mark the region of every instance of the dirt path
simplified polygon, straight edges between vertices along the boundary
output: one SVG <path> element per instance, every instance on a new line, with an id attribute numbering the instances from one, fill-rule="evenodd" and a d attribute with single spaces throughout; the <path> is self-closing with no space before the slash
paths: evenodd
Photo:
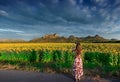
<path id="1" fill-rule="evenodd" d="M 44 73 L 30 72 L 21 71 L 11 70 L 0 70 L 0 82 L 75 82 L 74 78 L 70 75 L 62 74 L 52 74 Z M 79 82 L 120 82 L 118 79 L 118 81 L 116 80 L 112 80 L 110 81 L 111 80 L 101 79 L 103 78 L 99 79 L 98 78 L 96 79 L 97 78 L 92 78 L 92 79 L 89 77 L 84 77 L 84 79 Z"/>

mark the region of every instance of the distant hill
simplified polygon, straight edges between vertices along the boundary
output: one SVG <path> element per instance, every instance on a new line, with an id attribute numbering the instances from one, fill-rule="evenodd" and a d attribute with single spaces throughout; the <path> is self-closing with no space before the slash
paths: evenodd
<path id="1" fill-rule="evenodd" d="M 83 41 L 87 42 L 85 41 L 90 42 L 106 42 L 110 40 L 108 39 L 106 39 L 98 35 L 94 35 L 96 36 L 88 36 L 83 38 Z"/>
<path id="2" fill-rule="evenodd" d="M 95 43 L 104 42 L 113 42 L 118 41 L 119 43 L 119 41 L 115 39 L 109 40 L 111 39 L 106 39 L 98 35 L 93 36 L 81 37 L 77 37 L 73 35 L 71 35 L 68 37 L 60 36 L 56 33 L 54 34 L 47 34 L 41 37 L 37 38 L 35 38 L 29 41 L 30 42 L 78 42 L 76 41 L 81 42 L 97 42 Z"/>
<path id="3" fill-rule="evenodd" d="M 27 42 L 21 39 L 5 39 L 1 38 L 0 41 L 0 43 L 9 42 L 7 43 L 12 42 L 10 43 L 19 42 Z"/>

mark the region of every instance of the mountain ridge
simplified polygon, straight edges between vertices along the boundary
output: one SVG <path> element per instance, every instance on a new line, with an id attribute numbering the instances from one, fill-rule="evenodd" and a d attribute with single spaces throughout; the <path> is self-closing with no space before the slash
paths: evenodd
<path id="1" fill-rule="evenodd" d="M 35 38 L 29 41 L 30 42 L 99 42 L 97 43 L 102 42 L 119 42 L 120 40 L 114 39 L 107 39 L 102 37 L 98 35 L 92 36 L 81 37 L 77 37 L 73 35 L 68 36 L 70 37 L 60 36 L 56 33 L 53 34 L 47 34 L 41 37 L 37 38 Z"/>
<path id="2" fill-rule="evenodd" d="M 69 37 L 61 36 L 60 36 L 56 33 L 52 34 L 45 34 L 44 36 L 31 39 L 32 40 L 27 41 L 20 39 L 14 39 L 0 38 L 0 42 L 2 43 L 6 42 L 7 43 L 11 42 L 9 43 L 15 43 L 13 42 L 17 43 L 18 41 L 18 43 L 29 42 L 34 42 L 32 43 L 41 42 L 41 43 L 48 42 L 58 42 L 56 43 L 61 42 L 63 42 L 61 43 L 66 42 L 68 43 L 73 42 L 86 42 L 101 43 L 110 43 L 108 42 L 113 43 L 111 42 L 116 43 L 120 43 L 120 40 L 114 39 L 107 39 L 103 37 L 98 35 L 92 36 L 88 35 L 90 36 L 82 37 L 77 37 L 73 35 L 67 36 Z"/>

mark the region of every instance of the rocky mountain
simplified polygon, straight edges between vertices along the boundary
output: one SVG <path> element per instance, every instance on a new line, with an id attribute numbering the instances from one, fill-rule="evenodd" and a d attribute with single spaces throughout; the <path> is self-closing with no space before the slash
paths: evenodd
<path id="1" fill-rule="evenodd" d="M 106 39 L 98 35 L 94 35 L 96 36 L 88 36 L 83 38 L 84 41 L 91 42 L 105 42 L 110 40 L 108 39 Z"/>
<path id="2" fill-rule="evenodd" d="M 111 40 L 107 39 L 106 39 L 98 35 L 93 36 L 81 37 L 77 37 L 73 35 L 68 36 L 70 37 L 59 36 L 59 35 L 55 33 L 56 34 L 49 34 L 45 35 L 42 37 L 33 39 L 28 42 L 77 42 L 75 41 L 84 42 L 107 42 Z"/>
<path id="3" fill-rule="evenodd" d="M 52 34 L 47 34 L 44 36 L 42 37 L 45 39 L 50 38 L 48 39 L 53 38 L 58 38 L 60 36 L 56 33 Z"/>

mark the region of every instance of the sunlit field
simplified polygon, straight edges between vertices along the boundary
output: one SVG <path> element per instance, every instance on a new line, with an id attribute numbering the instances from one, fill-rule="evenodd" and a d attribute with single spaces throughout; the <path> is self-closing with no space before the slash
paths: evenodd
<path id="1" fill-rule="evenodd" d="M 34 51 L 44 50 L 48 50 L 52 51 L 54 50 L 69 51 L 67 52 L 73 51 L 71 50 L 75 48 L 75 44 L 73 43 L 0 43 L 0 49 L 1 53 L 3 51 L 13 52 L 13 51 L 17 52 L 26 51 L 36 50 Z M 120 54 L 120 44 L 118 43 L 82 43 L 81 45 L 83 49 L 83 53 L 86 52 L 94 52 L 109 53 L 116 54 Z"/>
<path id="2" fill-rule="evenodd" d="M 17 65 L 20 66 L 24 67 L 28 69 L 32 67 L 34 67 L 34 70 L 39 70 L 44 72 L 45 69 L 48 68 L 52 70 L 53 71 L 71 73 L 72 71 L 72 67 L 74 60 L 75 53 L 71 51 L 75 48 L 75 44 L 73 43 L 0 43 L 0 58 L 1 64 Z M 81 43 L 82 48 L 83 50 L 82 57 L 84 65 L 84 70 L 86 75 L 93 73 L 93 71 L 95 75 L 99 75 L 103 76 L 107 75 L 108 76 L 114 76 L 119 77 L 120 75 L 120 44 L 114 43 Z"/>

